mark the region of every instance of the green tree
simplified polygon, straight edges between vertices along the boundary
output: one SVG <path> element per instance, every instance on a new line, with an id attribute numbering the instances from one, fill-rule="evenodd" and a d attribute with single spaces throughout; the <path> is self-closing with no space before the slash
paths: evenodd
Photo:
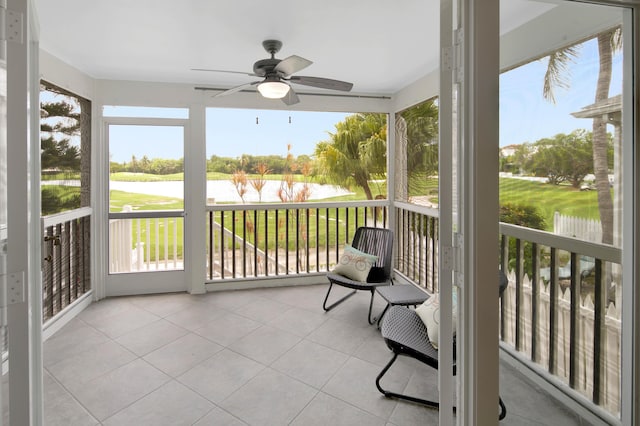
<path id="1" fill-rule="evenodd" d="M 41 135 L 41 170 L 71 171 L 80 172 L 80 148 L 71 143 L 71 138 L 79 136 L 80 128 L 80 115 L 78 111 L 78 106 L 71 103 L 71 99 L 66 97 L 54 102 L 42 102 L 40 106 L 41 121 L 40 125 Z M 43 86 L 41 90 L 47 90 Z"/>
<path id="2" fill-rule="evenodd" d="M 344 121 L 335 124 L 335 133 L 329 133 L 330 139 L 318 143 L 315 148 L 316 168 L 316 173 L 323 175 L 331 182 L 344 186 L 355 185 L 361 187 L 369 200 L 374 198 L 370 186 L 370 181 L 374 178 L 386 177 L 386 144 L 387 122 L 385 114 L 369 113 L 359 113 L 346 117 Z"/>
<path id="3" fill-rule="evenodd" d="M 65 172 L 74 176 L 80 175 L 80 188 L 56 189 L 43 187 L 41 195 L 42 214 L 50 214 L 83 206 L 90 206 L 90 158 L 91 132 L 90 101 L 74 95 L 58 87 L 43 81 L 39 89 L 43 95 L 40 108 L 41 168 L 43 174 Z"/>
<path id="4" fill-rule="evenodd" d="M 607 122 L 605 118 L 600 116 L 593 119 L 593 158 L 595 182 L 598 198 L 598 203 L 602 228 L 602 242 L 606 244 L 613 244 L 613 202 L 609 185 L 608 172 L 608 141 L 606 129 Z M 622 45 L 622 34 L 621 27 L 616 27 L 598 34 L 596 38 L 598 46 L 599 62 L 599 69 L 594 102 L 599 103 L 609 98 L 609 91 L 612 78 L 612 65 L 613 53 L 621 49 Z M 578 56 L 578 47 L 574 45 L 559 50 L 550 54 L 543 86 L 543 95 L 545 99 L 555 103 L 553 91 L 555 87 L 568 87 L 569 82 L 568 69 L 568 64 Z"/>
<path id="5" fill-rule="evenodd" d="M 592 133 L 582 129 L 578 129 L 569 134 L 558 134 L 552 138 L 541 139 L 534 144 L 534 151 L 531 155 L 530 167 L 534 170 L 537 176 L 546 176 L 551 184 L 558 184 L 567 181 L 575 188 L 580 188 L 586 175 L 593 172 L 593 163 L 592 154 L 593 150 Z"/>

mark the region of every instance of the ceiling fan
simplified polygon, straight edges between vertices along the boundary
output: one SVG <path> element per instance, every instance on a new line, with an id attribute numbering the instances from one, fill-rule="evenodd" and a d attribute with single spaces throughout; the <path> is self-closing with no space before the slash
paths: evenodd
<path id="1" fill-rule="evenodd" d="M 291 75 L 302 70 L 312 64 L 312 62 L 295 54 L 282 60 L 275 58 L 275 54 L 282 48 L 282 42 L 277 40 L 266 40 L 261 43 L 265 50 L 270 54 L 271 58 L 259 60 L 253 64 L 253 73 L 244 73 L 246 72 L 194 68 L 193 71 L 201 71 L 235 73 L 264 78 L 263 79 L 244 84 L 218 93 L 214 97 L 226 96 L 257 85 L 257 89 L 265 98 L 280 99 L 287 105 L 292 105 L 299 102 L 298 96 L 290 85 L 292 83 L 325 89 L 344 91 L 350 91 L 354 84 L 352 83 L 325 78 L 306 76 Z"/>

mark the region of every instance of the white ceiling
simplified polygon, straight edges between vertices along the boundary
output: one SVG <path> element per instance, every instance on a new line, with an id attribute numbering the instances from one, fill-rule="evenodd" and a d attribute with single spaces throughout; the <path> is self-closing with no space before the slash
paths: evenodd
<path id="1" fill-rule="evenodd" d="M 268 56 L 261 46 L 262 40 L 272 38 L 281 40 L 285 45 L 277 56 L 280 60 L 294 53 L 315 62 L 299 74 L 349 81 L 354 83 L 353 93 L 392 94 L 435 69 L 438 63 L 439 0 L 403 0 L 398 2 L 375 0 L 281 0 L 259 1 L 225 0 L 36 0 L 40 29 L 40 46 L 44 50 L 95 78 L 106 79 L 188 83 L 230 88 L 256 79 L 247 75 L 190 71 L 191 67 L 251 72 L 253 63 Z M 553 7 L 549 2 L 534 2 L 522 0 L 502 0 L 502 32 L 508 31 Z"/>

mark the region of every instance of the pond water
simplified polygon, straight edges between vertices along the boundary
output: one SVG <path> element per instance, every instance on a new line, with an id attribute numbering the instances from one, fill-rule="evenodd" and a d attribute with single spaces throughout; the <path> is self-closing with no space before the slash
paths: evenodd
<path id="1" fill-rule="evenodd" d="M 175 198 L 184 198 L 184 187 L 183 182 L 177 181 L 153 182 L 132 182 L 110 181 L 110 189 L 133 193 L 164 196 Z M 209 203 L 214 202 L 243 202 L 231 181 L 219 180 L 207 181 L 206 197 Z M 310 199 L 316 200 L 352 194 L 343 188 L 332 185 L 325 185 L 310 183 Z M 267 181 L 262 191 L 262 202 L 280 202 L 278 195 L 281 183 L 280 181 Z M 247 192 L 244 197 L 246 202 L 257 202 L 259 198 L 258 193 L 251 185 L 247 185 Z M 302 183 L 295 183 L 294 188 L 295 192 L 302 188 Z"/>

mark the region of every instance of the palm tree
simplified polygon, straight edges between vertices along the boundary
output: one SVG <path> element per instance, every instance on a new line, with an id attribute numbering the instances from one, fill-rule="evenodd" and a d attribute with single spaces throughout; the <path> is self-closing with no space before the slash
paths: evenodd
<path id="1" fill-rule="evenodd" d="M 385 114 L 369 113 L 360 113 L 346 117 L 344 121 L 337 123 L 335 133 L 329 133 L 330 140 L 320 142 L 316 145 L 315 152 L 317 173 L 326 177 L 329 181 L 343 186 L 356 185 L 364 190 L 366 196 L 370 201 L 374 198 L 369 183 L 373 177 L 382 177 L 386 175 L 386 136 L 387 126 Z"/>
<path id="2" fill-rule="evenodd" d="M 607 153 L 609 140 L 606 129 L 607 122 L 604 117 L 594 117 L 593 122 L 593 156 L 595 183 L 598 199 L 598 204 L 602 229 L 602 242 L 606 244 L 613 244 L 613 203 L 608 176 L 608 168 Z M 612 77 L 612 65 L 613 53 L 621 49 L 622 43 L 622 36 L 621 27 L 617 27 L 601 33 L 596 36 L 597 40 L 599 57 L 599 70 L 594 103 L 602 102 L 609 98 L 609 90 Z M 576 46 L 571 46 L 554 52 L 550 55 L 546 73 L 544 78 L 543 95 L 545 99 L 555 103 L 553 92 L 554 87 L 568 87 L 567 66 L 578 54 Z"/>

